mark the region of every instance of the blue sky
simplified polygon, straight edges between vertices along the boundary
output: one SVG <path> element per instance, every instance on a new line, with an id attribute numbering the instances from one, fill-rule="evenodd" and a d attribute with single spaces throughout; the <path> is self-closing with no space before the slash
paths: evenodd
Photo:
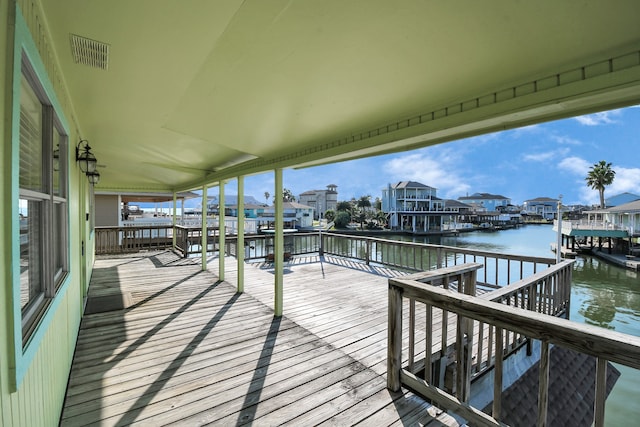
<path id="1" fill-rule="evenodd" d="M 617 174 L 613 184 L 605 189 L 605 198 L 624 192 L 640 194 L 640 106 L 578 117 L 480 136 L 406 152 L 298 170 L 286 169 L 284 173 L 284 187 L 290 189 L 296 197 L 304 191 L 325 188 L 330 184 L 338 185 L 338 200 L 344 200 L 369 195 L 374 199 L 381 196 L 381 190 L 390 183 L 408 180 L 417 181 L 436 188 L 438 197 L 453 199 L 478 192 L 497 194 L 510 198 L 513 204 L 522 204 L 525 200 L 540 197 L 556 198 L 562 193 L 564 204 L 598 204 L 599 200 L 598 192 L 587 187 L 584 179 L 591 165 L 601 160 L 610 161 Z M 274 193 L 274 180 L 273 173 L 245 177 L 245 194 L 264 202 L 264 192 Z M 237 194 L 237 184 L 235 180 L 226 185 L 226 194 Z M 218 194 L 217 188 L 211 188 L 208 195 Z"/>

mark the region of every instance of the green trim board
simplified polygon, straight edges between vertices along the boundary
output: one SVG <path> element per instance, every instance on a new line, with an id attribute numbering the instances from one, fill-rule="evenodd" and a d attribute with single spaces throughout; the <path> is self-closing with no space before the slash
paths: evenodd
<path id="1" fill-rule="evenodd" d="M 627 238 L 630 236 L 626 230 L 614 230 L 592 229 L 572 229 L 568 234 L 563 232 L 564 235 L 572 236 L 577 237 L 590 237 L 613 238 Z"/>
<path id="2" fill-rule="evenodd" d="M 12 128 L 11 151 L 11 182 L 10 187 L 12 212 L 18 212 L 19 188 L 19 172 L 20 86 L 22 71 L 21 67 L 23 55 L 27 58 L 54 109 L 62 127 L 69 136 L 69 126 L 39 53 L 19 6 L 16 4 L 16 18 L 13 63 L 13 96 L 11 124 Z M 72 275 L 71 271 L 67 272 L 66 278 L 58 289 L 56 295 L 48 305 L 34 332 L 24 347 L 22 343 L 22 314 L 20 304 L 20 249 L 18 244 L 13 244 L 11 249 L 12 257 L 12 298 L 10 310 L 10 350 L 14 357 L 9 361 L 10 379 L 13 388 L 17 391 L 37 352 L 56 311 L 68 290 Z M 11 242 L 20 242 L 20 226 L 18 216 L 14 214 L 11 218 Z M 67 248 L 67 256 L 71 259 L 70 244 Z M 67 215 L 67 224 L 70 231 L 70 215 Z M 67 178 L 67 198 L 69 199 L 69 182 Z M 67 150 L 68 161 L 73 149 Z"/>

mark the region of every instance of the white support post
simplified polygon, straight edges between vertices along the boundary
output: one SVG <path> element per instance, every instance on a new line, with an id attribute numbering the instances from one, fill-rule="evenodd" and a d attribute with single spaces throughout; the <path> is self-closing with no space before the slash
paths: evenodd
<path id="1" fill-rule="evenodd" d="M 219 187 L 219 225 L 218 235 L 219 257 L 219 271 L 218 276 L 220 281 L 225 281 L 225 238 L 226 234 L 225 219 L 225 182 L 220 180 Z"/>
<path id="2" fill-rule="evenodd" d="M 283 278 L 284 244 L 283 231 L 284 227 L 283 220 L 283 173 L 282 169 L 275 169 L 275 192 L 274 199 L 275 211 L 274 218 L 275 222 L 274 243 L 275 292 L 274 299 L 274 311 L 275 316 L 282 316 L 283 312 Z"/>
<path id="3" fill-rule="evenodd" d="M 238 210 L 237 217 L 238 222 L 236 251 L 237 263 L 237 292 L 240 293 L 244 292 L 244 270 L 245 248 L 244 240 L 245 228 L 245 214 L 244 209 L 245 205 L 244 200 L 244 176 L 238 177 L 237 188 L 238 199 L 237 206 Z"/>

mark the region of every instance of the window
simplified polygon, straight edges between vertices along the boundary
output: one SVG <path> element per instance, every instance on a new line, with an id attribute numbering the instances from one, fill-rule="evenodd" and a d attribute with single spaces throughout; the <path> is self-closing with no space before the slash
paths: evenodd
<path id="1" fill-rule="evenodd" d="M 67 196 L 68 138 L 62 128 L 54 110 L 28 61 L 23 57 L 20 91 L 19 146 L 19 205 L 20 227 L 20 305 L 22 316 L 23 347 L 25 345 L 68 272 L 68 209 Z"/>

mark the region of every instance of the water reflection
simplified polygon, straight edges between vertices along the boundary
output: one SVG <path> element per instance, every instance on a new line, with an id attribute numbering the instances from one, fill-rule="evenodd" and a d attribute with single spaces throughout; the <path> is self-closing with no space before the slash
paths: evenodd
<path id="1" fill-rule="evenodd" d="M 576 313 L 571 315 L 572 319 L 618 331 L 634 335 L 640 335 L 640 283 L 636 273 L 611 265 L 596 258 L 588 257 L 576 259 L 573 275 L 572 304 Z"/>

